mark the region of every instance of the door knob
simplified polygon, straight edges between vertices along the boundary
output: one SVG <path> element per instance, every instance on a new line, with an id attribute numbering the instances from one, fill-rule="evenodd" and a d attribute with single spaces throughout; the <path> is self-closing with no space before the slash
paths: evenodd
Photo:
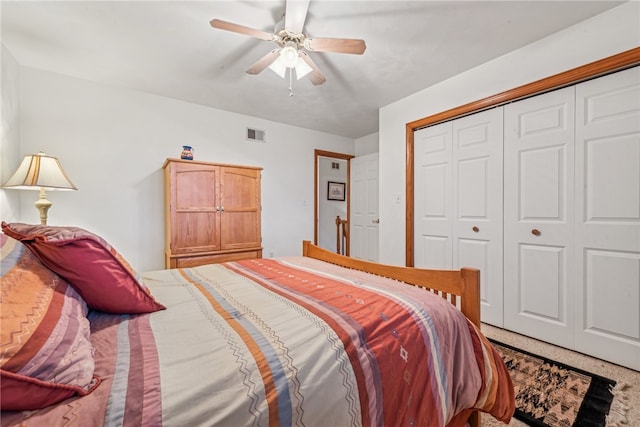
<path id="1" fill-rule="evenodd" d="M 380 220 L 379 222 L 379 219 L 374 219 L 376 220 L 372 220 L 372 223 L 377 224 L 379 224 Z"/>
<path id="2" fill-rule="evenodd" d="M 534 236 L 540 236 L 541 234 L 541 232 L 537 229 L 532 229 L 531 232 Z"/>
<path id="3" fill-rule="evenodd" d="M 477 233 L 478 231 L 479 233 L 479 228 L 477 226 L 473 226 L 472 229 L 473 231 Z"/>

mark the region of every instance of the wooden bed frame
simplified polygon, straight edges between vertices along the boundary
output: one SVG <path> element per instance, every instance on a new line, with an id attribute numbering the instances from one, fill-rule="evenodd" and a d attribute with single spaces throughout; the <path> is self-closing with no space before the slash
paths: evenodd
<path id="1" fill-rule="evenodd" d="M 303 256 L 317 259 L 348 268 L 359 270 L 394 279 L 419 287 L 439 295 L 456 305 L 473 324 L 480 328 L 480 270 L 473 268 L 463 268 L 459 270 L 432 270 L 409 267 L 394 266 L 375 263 L 348 257 L 321 248 L 308 241 L 303 241 Z M 481 422 L 477 411 L 470 416 L 469 421 L 470 427 L 479 427 Z"/>

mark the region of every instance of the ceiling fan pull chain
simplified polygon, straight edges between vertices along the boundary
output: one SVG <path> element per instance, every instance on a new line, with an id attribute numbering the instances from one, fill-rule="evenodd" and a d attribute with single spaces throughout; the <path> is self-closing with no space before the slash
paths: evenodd
<path id="1" fill-rule="evenodd" d="M 292 80 L 293 72 L 293 68 L 288 68 L 289 76 L 289 97 L 293 97 L 294 95 L 294 94 L 292 86 L 293 78 Z"/>

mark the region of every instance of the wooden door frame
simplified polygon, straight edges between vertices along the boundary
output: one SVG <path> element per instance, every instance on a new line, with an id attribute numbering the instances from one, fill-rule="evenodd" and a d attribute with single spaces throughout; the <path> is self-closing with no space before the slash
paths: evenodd
<path id="1" fill-rule="evenodd" d="M 422 128 L 518 100 L 571 85 L 635 66 L 640 64 L 640 46 L 585 65 L 493 95 L 423 118 L 405 124 L 406 140 L 406 200 L 405 217 L 406 223 L 405 262 L 406 266 L 414 266 L 414 222 L 415 218 L 414 205 L 414 132 Z"/>
<path id="2" fill-rule="evenodd" d="M 318 187 L 319 181 L 318 172 L 319 174 L 318 165 L 319 157 L 326 157 L 344 160 L 347 162 L 347 177 L 345 198 L 347 205 L 347 228 L 349 231 L 350 221 L 350 160 L 356 156 L 352 155 L 316 149 L 314 151 L 314 244 L 318 246 L 319 200 Z M 350 233 L 347 234 L 345 253 L 348 257 L 350 252 Z"/>

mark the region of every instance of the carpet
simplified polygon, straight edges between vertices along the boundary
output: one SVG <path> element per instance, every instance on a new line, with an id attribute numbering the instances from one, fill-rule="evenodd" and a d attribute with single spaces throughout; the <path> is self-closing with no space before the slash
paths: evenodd
<path id="1" fill-rule="evenodd" d="M 617 407 L 612 411 L 612 404 L 620 406 L 615 395 L 617 394 L 616 381 L 575 368 L 513 347 L 490 339 L 501 355 L 510 373 L 514 385 L 516 400 L 516 410 L 515 417 L 531 426 L 542 427 L 604 427 L 608 425 L 617 425 L 613 418 L 617 417 L 626 425 L 626 416 L 617 413 L 625 410 Z M 607 418 L 611 410 L 613 414 L 608 421 Z"/>

